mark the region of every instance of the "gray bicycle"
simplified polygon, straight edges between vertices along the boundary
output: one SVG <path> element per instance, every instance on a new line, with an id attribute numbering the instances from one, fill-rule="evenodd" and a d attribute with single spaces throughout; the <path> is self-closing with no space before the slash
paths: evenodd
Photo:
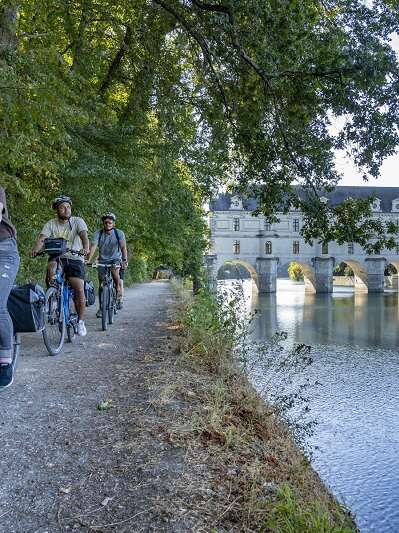
<path id="1" fill-rule="evenodd" d="M 103 279 L 100 284 L 99 289 L 99 297 L 101 314 L 102 324 L 102 330 L 105 331 L 108 324 L 113 324 L 115 315 L 117 314 L 117 292 L 112 274 L 112 268 L 119 267 L 120 263 L 109 264 L 97 263 L 87 264 L 93 268 L 104 268 L 105 271 Z"/>

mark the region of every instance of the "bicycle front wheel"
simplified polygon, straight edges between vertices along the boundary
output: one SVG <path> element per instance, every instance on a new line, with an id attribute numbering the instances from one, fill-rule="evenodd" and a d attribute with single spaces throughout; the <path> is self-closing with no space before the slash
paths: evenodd
<path id="1" fill-rule="evenodd" d="M 13 361 L 12 359 L 13 373 L 16 370 L 18 362 L 18 358 L 20 353 L 21 345 L 21 338 L 20 333 L 15 333 L 13 339 Z"/>
<path id="2" fill-rule="evenodd" d="M 105 283 L 102 287 L 101 294 L 101 300 L 102 322 L 102 329 L 104 332 L 107 328 L 107 317 L 110 297 L 108 284 L 107 286 Z"/>
<path id="3" fill-rule="evenodd" d="M 54 356 L 60 353 L 64 343 L 65 335 L 65 323 L 62 302 L 62 298 L 55 287 L 51 287 L 46 291 L 45 302 L 45 328 L 42 330 L 44 343 L 50 355 Z"/>
<path id="4" fill-rule="evenodd" d="M 113 324 L 114 320 L 114 311 L 116 303 L 116 293 L 114 288 L 113 288 L 109 290 L 110 297 L 109 295 L 108 315 L 108 322 L 109 324 Z"/>

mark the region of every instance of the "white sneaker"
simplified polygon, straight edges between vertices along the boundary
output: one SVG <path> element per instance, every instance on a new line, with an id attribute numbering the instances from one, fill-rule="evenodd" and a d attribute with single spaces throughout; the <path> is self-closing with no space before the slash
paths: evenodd
<path id="1" fill-rule="evenodd" d="M 86 336 L 87 334 L 87 332 L 84 321 L 80 320 L 79 321 L 77 327 L 77 334 L 80 336 Z"/>

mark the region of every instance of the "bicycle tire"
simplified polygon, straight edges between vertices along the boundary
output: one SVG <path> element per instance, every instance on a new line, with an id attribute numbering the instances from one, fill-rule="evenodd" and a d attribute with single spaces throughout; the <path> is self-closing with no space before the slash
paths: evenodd
<path id="1" fill-rule="evenodd" d="M 13 341 L 13 364 L 14 366 L 14 363 L 16 368 L 18 358 L 20 354 L 21 344 L 21 338 L 20 333 L 16 333 L 14 336 Z M 15 360 L 15 364 L 14 362 Z"/>
<path id="2" fill-rule="evenodd" d="M 53 356 L 58 355 L 62 349 L 65 338 L 65 322 L 62 303 L 62 298 L 55 287 L 51 287 L 46 291 L 45 302 L 45 326 L 42 332 L 44 343 L 50 355 Z"/>
<path id="3" fill-rule="evenodd" d="M 109 295 L 108 315 L 108 322 L 111 326 L 112 325 L 114 321 L 114 310 L 116 297 L 116 293 L 114 287 L 109 290 L 110 297 Z"/>
<path id="4" fill-rule="evenodd" d="M 107 326 L 107 312 L 109 301 L 109 288 L 105 283 L 102 287 L 101 294 L 101 298 L 102 326 L 102 330 L 106 332 Z"/>

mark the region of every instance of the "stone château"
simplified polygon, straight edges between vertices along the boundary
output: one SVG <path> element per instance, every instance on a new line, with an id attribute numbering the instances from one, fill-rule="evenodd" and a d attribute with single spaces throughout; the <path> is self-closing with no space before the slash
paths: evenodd
<path id="1" fill-rule="evenodd" d="M 313 292 L 332 292 L 334 266 L 344 262 L 353 269 L 355 290 L 361 291 L 380 292 L 384 291 L 384 269 L 390 263 L 399 271 L 399 230 L 397 247 L 392 250 L 383 250 L 377 255 L 368 256 L 360 245 L 351 242 L 341 245 L 331 242 L 326 245 L 316 242 L 309 246 L 299 234 L 303 223 L 303 217 L 300 211 L 293 209 L 286 214 L 277 213 L 280 222 L 269 224 L 264 216 L 251 215 L 258 205 L 254 198 L 247 199 L 225 193 L 220 195 L 210 203 L 209 220 L 211 235 L 211 248 L 206 260 L 210 276 L 215 281 L 221 267 L 227 263 L 239 264 L 245 267 L 250 273 L 261 293 L 275 292 L 277 277 L 287 275 L 288 264 L 295 261 L 301 265 L 304 273 L 306 290 Z M 324 201 L 333 206 L 338 204 L 348 197 L 357 198 L 375 197 L 372 207 L 374 216 L 386 221 L 393 220 L 399 226 L 399 188 L 383 187 L 358 187 L 338 186 L 334 191 L 323 195 Z"/>

